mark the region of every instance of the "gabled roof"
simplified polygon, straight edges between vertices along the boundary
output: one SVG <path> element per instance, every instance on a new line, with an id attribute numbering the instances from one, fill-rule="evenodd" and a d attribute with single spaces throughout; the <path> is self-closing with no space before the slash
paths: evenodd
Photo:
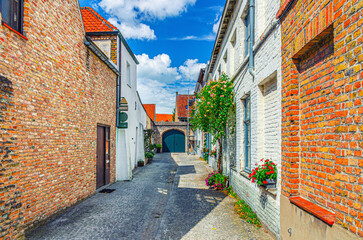
<path id="1" fill-rule="evenodd" d="M 143 104 L 143 106 L 148 116 L 155 122 L 156 120 L 156 112 L 155 108 L 156 110 L 156 105 L 154 104 Z"/>
<path id="2" fill-rule="evenodd" d="M 85 30 L 88 36 L 96 35 L 111 34 L 116 34 L 120 37 L 122 42 L 131 56 L 134 60 L 136 64 L 139 64 L 139 62 L 126 41 L 119 30 L 113 25 L 104 18 L 93 9 L 89 7 L 81 7 L 81 13 Z"/>
<path id="3" fill-rule="evenodd" d="M 156 122 L 173 122 L 173 115 L 171 114 L 156 114 Z"/>
<path id="4" fill-rule="evenodd" d="M 89 7 L 81 7 L 81 11 L 85 29 L 86 32 L 111 32 L 118 31 L 118 29 L 110 23 L 104 18 L 91 8 Z"/>
<path id="5" fill-rule="evenodd" d="M 177 111 L 176 111 L 178 115 L 175 117 L 182 118 L 186 118 L 187 116 L 187 110 L 186 106 L 188 105 L 188 95 L 177 95 L 176 98 L 176 107 Z M 189 100 L 191 100 L 195 98 L 195 96 L 193 95 L 189 95 Z M 190 110 L 189 113 L 189 117 L 191 113 L 191 111 Z"/>

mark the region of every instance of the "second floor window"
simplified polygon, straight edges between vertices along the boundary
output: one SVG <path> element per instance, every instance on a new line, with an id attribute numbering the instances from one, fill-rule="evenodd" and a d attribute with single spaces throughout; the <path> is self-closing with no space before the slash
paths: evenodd
<path id="1" fill-rule="evenodd" d="M 3 22 L 18 32 L 22 33 L 22 28 L 23 22 L 22 24 L 23 18 L 23 0 L 0 0 L 0 10 L 2 17 L 2 22 Z"/>
<path id="2" fill-rule="evenodd" d="M 129 63 L 127 61 L 126 64 L 126 69 L 127 73 L 126 71 L 127 84 L 131 87 L 131 67 Z"/>
<path id="3" fill-rule="evenodd" d="M 249 46 L 251 38 L 250 23 L 250 13 L 249 11 L 244 20 L 245 24 L 245 31 L 246 29 L 245 34 L 245 58 L 248 55 L 249 51 Z"/>

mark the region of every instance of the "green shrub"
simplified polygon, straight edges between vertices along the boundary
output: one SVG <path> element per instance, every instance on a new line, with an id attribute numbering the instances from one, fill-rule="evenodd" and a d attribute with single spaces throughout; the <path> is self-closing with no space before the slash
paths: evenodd
<path id="1" fill-rule="evenodd" d="M 156 148 L 161 149 L 162 147 L 162 145 L 161 144 L 157 144 L 156 147 Z"/>
<path id="2" fill-rule="evenodd" d="M 146 152 L 145 154 L 145 158 L 153 158 L 154 156 L 154 154 L 150 152 Z"/>

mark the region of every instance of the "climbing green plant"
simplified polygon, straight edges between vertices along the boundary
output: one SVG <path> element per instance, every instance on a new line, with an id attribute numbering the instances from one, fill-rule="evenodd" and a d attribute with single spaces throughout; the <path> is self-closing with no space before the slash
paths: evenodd
<path id="1" fill-rule="evenodd" d="M 218 80 L 212 80 L 208 82 L 200 92 L 196 94 L 196 99 L 195 104 L 192 110 L 192 117 L 191 122 L 194 129 L 198 129 L 204 132 L 209 132 L 213 136 L 212 143 L 218 142 L 219 147 L 218 156 L 218 171 L 222 173 L 222 139 L 226 134 L 225 130 L 227 125 L 230 111 L 234 104 L 233 83 L 226 74 L 222 74 Z"/>

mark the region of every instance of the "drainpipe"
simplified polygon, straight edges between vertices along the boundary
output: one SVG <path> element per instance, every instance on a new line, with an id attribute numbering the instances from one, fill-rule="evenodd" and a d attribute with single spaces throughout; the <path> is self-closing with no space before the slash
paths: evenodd
<path id="1" fill-rule="evenodd" d="M 122 46 L 122 42 L 119 36 L 117 34 L 119 43 L 118 45 L 119 47 L 118 51 L 119 50 L 118 58 L 117 60 L 119 64 L 119 69 L 120 75 L 118 76 L 117 83 L 117 105 L 116 103 L 117 108 L 116 113 L 117 113 L 116 120 L 116 126 L 118 126 L 119 120 L 119 113 L 120 101 L 121 95 L 120 97 L 121 83 L 121 56 L 122 52 L 121 50 Z"/>
<path id="2" fill-rule="evenodd" d="M 249 53 L 249 72 L 252 76 L 253 78 L 255 77 L 254 66 L 254 53 L 253 49 L 254 45 L 254 38 L 255 18 L 255 0 L 249 0 L 249 8 L 250 26 L 250 34 Z"/>

